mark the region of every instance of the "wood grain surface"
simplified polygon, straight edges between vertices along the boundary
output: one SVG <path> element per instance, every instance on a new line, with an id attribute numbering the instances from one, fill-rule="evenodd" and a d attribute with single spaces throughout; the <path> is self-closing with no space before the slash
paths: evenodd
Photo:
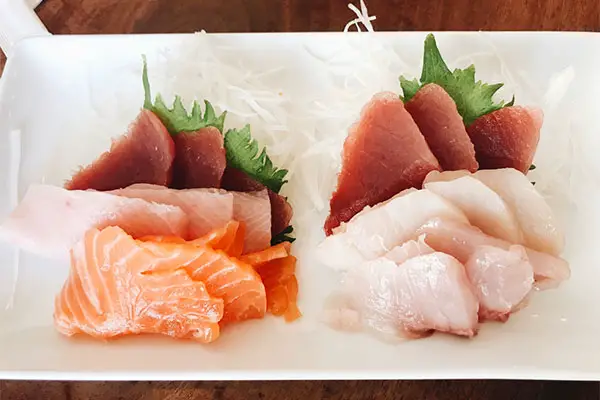
<path id="1" fill-rule="evenodd" d="M 472 399 L 600 399 L 599 383 L 587 383 L 512 381 L 328 382 L 149 382 L 85 383 L 7 381 L 0 383 L 0 400 L 17 399 L 77 400 L 82 399 L 168 399 L 172 400 L 195 399 L 304 399 L 395 399 Z M 191 32 L 203 29 L 210 32 L 342 31 L 344 24 L 354 16 L 347 8 L 347 0 L 46 0 L 37 10 L 40 17 L 53 34 L 71 34 Z M 600 31 L 600 0 L 368 0 L 370 15 L 376 15 L 375 28 L 379 30 L 573 30 Z M 4 61 L 0 56 L 0 72 Z"/>

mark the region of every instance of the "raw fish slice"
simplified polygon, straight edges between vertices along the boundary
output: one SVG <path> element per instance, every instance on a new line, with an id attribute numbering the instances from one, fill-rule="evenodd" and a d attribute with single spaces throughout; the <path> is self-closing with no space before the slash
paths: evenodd
<path id="1" fill-rule="evenodd" d="M 55 301 L 54 323 L 58 331 L 67 336 L 84 333 L 97 338 L 106 339 L 129 334 L 152 333 L 164 334 L 177 338 L 190 338 L 206 343 L 216 340 L 219 335 L 219 324 L 224 312 L 223 300 L 212 297 L 202 281 L 195 281 L 180 267 L 184 261 L 167 253 L 162 257 L 144 248 L 140 244 L 118 227 L 109 227 L 100 231 L 92 229 L 85 233 L 84 238 L 71 250 L 71 269 L 69 277 Z"/>
<path id="2" fill-rule="evenodd" d="M 233 213 L 234 219 L 244 223 L 246 229 L 246 233 L 244 243 L 244 253 L 259 251 L 269 247 L 271 239 L 271 205 L 267 190 L 263 189 L 262 191 L 245 193 L 239 192 L 234 192 Z"/>
<path id="3" fill-rule="evenodd" d="M 190 217 L 190 238 L 195 239 L 223 226 L 232 219 L 244 223 L 246 230 L 244 253 L 261 250 L 269 246 L 271 237 L 270 232 L 271 212 L 269 199 L 266 190 L 246 193 L 232 192 L 216 189 L 192 189 L 176 190 L 154 185 L 146 185 L 142 184 L 111 192 L 118 195 L 178 206 Z"/>
<path id="4" fill-rule="evenodd" d="M 534 281 L 533 268 L 528 260 L 525 249 L 521 246 L 515 245 L 506 250 L 496 247 L 484 245 L 476 248 L 465 265 L 468 277 L 474 288 L 480 304 L 479 313 L 480 318 L 505 322 L 509 317 L 510 313 L 516 311 L 520 305 L 525 301 L 532 289 Z"/>
<path id="5" fill-rule="evenodd" d="M 384 257 L 370 261 L 350 271 L 344 282 L 344 290 L 351 294 L 353 303 L 351 307 L 361 319 L 363 325 L 387 337 L 396 335 L 412 337 L 421 337 L 435 330 L 470 337 L 474 336 L 478 330 L 478 302 L 472 290 L 463 265 L 451 256 L 438 252 L 414 257 L 399 265 Z"/>
<path id="6" fill-rule="evenodd" d="M 151 202 L 166 204 L 179 207 L 185 212 L 190 221 L 189 234 L 182 236 L 187 239 L 194 239 L 204 235 L 217 228 L 221 227 L 234 218 L 234 194 L 216 189 L 194 189 L 180 190 L 170 189 L 163 186 L 143 184 L 136 184 L 123 189 L 112 191 L 113 194 L 124 197 L 142 199 Z"/>
<path id="7" fill-rule="evenodd" d="M 393 261 L 398 264 L 401 264 L 406 261 L 410 259 L 419 255 L 430 254 L 436 251 L 426 244 L 423 237 L 419 237 L 418 240 L 410 240 L 399 246 L 394 247 L 394 248 L 385 254 L 385 257 Z"/>
<path id="8" fill-rule="evenodd" d="M 418 229 L 417 235 L 424 234 L 426 243 L 435 250 L 452 255 L 462 263 L 467 263 L 470 258 L 479 246 L 486 245 L 509 250 L 512 244 L 503 240 L 489 236 L 472 226 L 460 222 L 434 218 Z M 563 259 L 530 249 L 525 248 L 528 259 L 533 268 L 536 287 L 544 289 L 555 287 L 570 277 L 570 271 L 569 264 Z"/>
<path id="9" fill-rule="evenodd" d="M 425 183 L 425 188 L 445 198 L 464 212 L 471 224 L 479 228 L 485 233 L 513 243 L 522 243 L 522 234 L 518 222 L 512 211 L 500 196 L 480 181 L 470 176 L 464 176 L 447 182 L 441 181 Z"/>
<path id="10" fill-rule="evenodd" d="M 201 281 L 205 284 L 209 294 L 224 300 L 224 312 L 222 322 L 231 322 L 264 317 L 267 305 L 265 288 L 257 272 L 249 265 L 233 257 L 228 257 L 223 251 L 216 251 L 206 246 L 197 246 L 192 242 L 183 244 L 173 243 L 140 242 L 141 246 L 161 258 L 168 258 L 186 270 L 193 280 Z"/>
<path id="11" fill-rule="evenodd" d="M 375 95 L 363 109 L 359 120 L 351 129 L 344 143 L 342 168 L 338 178 L 337 188 L 330 199 L 330 213 L 324 225 L 326 234 L 330 235 L 335 227 L 349 220 L 367 206 L 372 206 L 388 199 L 407 188 L 413 187 L 420 188 L 423 180 L 429 171 L 440 169 L 439 163 L 429 148 L 419 129 L 405 108 L 403 102 L 395 93 L 384 92 Z"/>
<path id="12" fill-rule="evenodd" d="M 439 216 L 464 223 L 468 223 L 466 216 L 456 207 L 442 197 L 426 189 L 420 190 L 411 189 L 400 193 L 389 200 L 372 207 L 368 207 L 356 215 L 347 223 L 343 224 L 335 230 L 333 235 L 329 236 L 318 246 L 317 251 L 319 259 L 323 264 L 335 269 L 345 270 L 366 261 L 381 257 L 396 246 L 400 245 L 410 239 L 415 237 L 415 231 L 428 220 Z"/>
<path id="13" fill-rule="evenodd" d="M 527 178 L 520 172 L 511 168 L 494 170 L 483 170 L 476 172 L 473 176 L 482 182 L 500 195 L 516 217 L 524 237 L 524 245 L 534 250 L 545 252 L 557 256 L 563 251 L 565 242 L 564 235 L 551 208 Z"/>
<path id="14" fill-rule="evenodd" d="M 221 185 L 221 181 L 226 165 L 226 159 L 223 136 L 217 128 L 211 126 L 192 132 L 181 132 L 173 136 L 175 147 L 176 156 L 173 163 L 173 178 L 172 187 L 179 189 L 208 188 L 219 188 Z"/>
<path id="15" fill-rule="evenodd" d="M 428 174 L 425 179 L 423 183 L 424 184 L 431 182 L 446 182 L 455 180 L 464 176 L 470 176 L 474 175 L 469 171 L 465 170 L 458 170 L 454 171 L 433 171 Z"/>
<path id="16" fill-rule="evenodd" d="M 469 136 L 475 147 L 476 156 L 481 169 L 514 168 L 524 173 L 528 171 L 532 163 L 540 137 L 540 131 L 543 121 L 543 114 L 540 109 L 527 107 L 512 106 L 503 108 L 480 117 L 473 122 L 467 129 Z"/>
<path id="17" fill-rule="evenodd" d="M 296 265 L 296 258 L 290 255 L 286 257 L 277 259 L 255 266 L 256 271 L 259 273 L 266 289 L 268 311 L 275 316 L 283 316 L 286 322 L 291 322 L 303 316 L 297 306 L 298 284 L 295 273 Z"/>
<path id="18" fill-rule="evenodd" d="M 119 226 L 135 238 L 150 235 L 175 236 L 187 236 L 189 221 L 184 211 L 178 207 L 154 203 L 141 199 L 132 199 L 104 192 L 90 191 L 72 191 L 49 185 L 33 184 L 28 189 L 22 201 L 8 217 L 0 228 L 2 237 L 24 249 L 40 255 L 52 257 L 68 257 L 70 248 L 84 237 L 85 232 L 92 228 L 100 229 L 113 225 Z"/>
<path id="19" fill-rule="evenodd" d="M 293 213 L 292 206 L 288 203 L 286 198 L 267 188 L 271 205 L 271 234 L 274 236 L 280 233 L 289 226 Z M 266 187 L 252 179 L 245 173 L 235 168 L 227 167 L 223 176 L 222 183 L 222 188 L 233 191 L 244 192 L 260 191 L 266 189 Z"/>
<path id="20" fill-rule="evenodd" d="M 524 174 L 512 168 L 504 168 L 495 170 L 481 170 L 471 175 L 468 171 L 433 171 L 427 176 L 423 184 L 442 181 L 446 182 L 455 180 L 466 175 L 476 178 L 498 194 L 504 201 L 515 216 L 523 235 L 523 244 L 529 248 L 554 255 L 559 255 L 564 248 L 564 235 L 550 207 Z"/>
<path id="21" fill-rule="evenodd" d="M 167 185 L 171 182 L 172 166 L 175 155 L 175 145 L 169 133 L 158 117 L 150 111 L 142 109 L 134 122 L 130 126 L 127 133 L 121 137 L 113 141 L 110 150 L 102 154 L 97 160 L 74 175 L 70 181 L 65 184 L 65 188 L 72 190 L 81 190 L 92 189 L 105 191 L 123 188 L 136 183 L 144 183 L 160 185 Z"/>
<path id="22" fill-rule="evenodd" d="M 405 105 L 406 109 L 410 114 L 427 142 L 432 152 L 438 160 L 443 170 L 460 170 L 464 169 L 473 172 L 479 168 L 476 160 L 474 147 L 466 131 L 462 118 L 458 112 L 455 102 L 441 86 L 433 83 L 423 86 Z"/>

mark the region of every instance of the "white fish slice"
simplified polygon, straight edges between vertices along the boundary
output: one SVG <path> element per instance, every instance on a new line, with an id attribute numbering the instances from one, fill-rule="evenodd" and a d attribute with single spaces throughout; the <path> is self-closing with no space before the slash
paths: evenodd
<path id="1" fill-rule="evenodd" d="M 464 212 L 472 225 L 476 226 L 489 235 L 517 244 L 522 242 L 522 234 L 517 219 L 509 207 L 499 195 L 480 181 L 470 176 L 463 176 L 449 181 L 430 181 L 425 183 L 424 187 L 445 198 Z"/>
<path id="2" fill-rule="evenodd" d="M 343 290 L 330 300 L 326 310 L 327 321 L 329 325 L 337 329 L 354 330 L 365 328 L 385 338 L 402 337 L 422 337 L 435 330 L 470 337 L 474 336 L 478 330 L 478 302 L 467 277 L 464 267 L 454 258 L 446 254 L 435 252 L 410 258 L 400 265 L 385 257 L 367 262 L 349 271 L 344 281 Z M 341 294 L 346 294 L 345 304 L 342 300 Z"/>
<path id="3" fill-rule="evenodd" d="M 188 230 L 189 221 L 184 211 L 176 206 L 154 203 L 142 199 L 122 197 L 110 193 L 91 191 L 71 191 L 55 186 L 39 184 L 33 184 L 28 189 L 23 199 L 0 228 L 2 238 L 24 249 L 43 256 L 63 258 L 68 256 L 69 249 L 82 238 L 85 232 L 93 227 L 99 229 L 114 225 L 119 226 L 133 237 L 140 237 L 148 235 L 185 236 Z"/>
<path id="4" fill-rule="evenodd" d="M 212 230 L 223 226 L 233 219 L 233 209 L 234 199 L 232 194 L 219 189 L 190 189 L 180 190 L 170 189 L 162 186 L 149 184 L 135 184 L 123 189 L 120 189 L 109 192 L 116 195 L 125 197 L 142 199 L 147 201 L 180 207 L 186 214 L 190 220 L 189 235 L 184 236 L 189 239 L 194 239 L 204 235 Z"/>
<path id="5" fill-rule="evenodd" d="M 500 195 L 516 217 L 523 233 L 523 244 L 532 249 L 558 256 L 564 250 L 565 242 L 564 234 L 551 208 L 525 175 L 512 168 L 493 170 L 481 170 L 472 175 Z"/>
<path id="6" fill-rule="evenodd" d="M 519 245 L 513 245 L 508 250 L 486 245 L 477 247 L 465 265 L 467 274 L 480 303 L 479 316 L 483 319 L 506 321 L 511 313 L 517 311 L 526 300 L 533 287 L 534 279 L 533 267 L 529 261 L 525 249 Z"/>
<path id="7" fill-rule="evenodd" d="M 246 193 L 227 191 L 220 189 L 189 189 L 179 190 L 166 188 L 162 186 L 145 184 L 136 184 L 123 189 L 110 192 L 122 196 L 139 198 L 159 203 L 168 204 L 180 207 L 188 216 L 190 220 L 190 239 L 194 239 L 204 235 L 214 229 L 220 228 L 233 219 L 244 223 L 246 230 L 244 252 L 258 251 L 266 248 L 270 245 L 271 235 L 271 208 L 267 190 Z"/>
<path id="8" fill-rule="evenodd" d="M 395 247 L 415 237 L 415 231 L 431 218 L 440 217 L 467 223 L 467 218 L 463 212 L 442 197 L 426 189 L 420 190 L 410 189 L 400 193 L 392 198 L 373 207 L 367 207 L 357 214 L 348 222 L 339 227 L 318 246 L 317 250 L 320 261 L 329 267 L 340 270 L 345 270 L 366 261 L 375 259 L 382 256 Z"/>
<path id="9" fill-rule="evenodd" d="M 487 235 L 480 230 L 470 225 L 440 218 L 435 218 L 428 222 L 418 229 L 417 234 L 424 235 L 426 243 L 434 249 L 451 255 L 466 264 L 479 246 L 486 245 L 508 250 L 513 244 Z M 530 249 L 525 248 L 528 259 L 532 266 L 537 287 L 543 289 L 555 287 L 570 277 L 570 270 L 568 262 L 564 259 Z"/>

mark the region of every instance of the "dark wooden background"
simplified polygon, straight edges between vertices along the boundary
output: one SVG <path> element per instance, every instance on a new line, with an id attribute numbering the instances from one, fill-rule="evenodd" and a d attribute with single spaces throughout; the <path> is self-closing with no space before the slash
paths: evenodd
<path id="1" fill-rule="evenodd" d="M 184 382 L 156 383 L 124 382 L 116 383 L 0 382 L 0 399 L 62 399 L 66 400 L 93 399 L 167 399 L 171 400 L 196 399 L 303 399 L 395 399 L 445 399 L 600 399 L 599 383 L 493 381 L 349 382 Z M 339 31 L 354 16 L 347 7 L 347 0 L 46 0 L 38 9 L 38 14 L 51 32 L 65 34 L 191 32 L 203 29 L 209 32 Z M 370 15 L 376 15 L 375 30 L 573 30 L 600 31 L 600 0 L 367 0 Z M 5 61 L 0 55 L 0 72 Z"/>

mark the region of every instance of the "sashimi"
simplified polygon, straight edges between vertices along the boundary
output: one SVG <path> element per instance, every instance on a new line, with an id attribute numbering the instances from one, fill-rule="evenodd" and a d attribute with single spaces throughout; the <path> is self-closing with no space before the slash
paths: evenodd
<path id="1" fill-rule="evenodd" d="M 426 182 L 424 186 L 429 190 L 445 198 L 464 212 L 471 224 L 479 228 L 484 232 L 495 237 L 517 244 L 522 242 L 522 235 L 518 221 L 510 208 L 499 195 L 480 181 L 470 176 L 465 176 L 449 181 Z"/>
<path id="2" fill-rule="evenodd" d="M 400 265 L 384 257 L 365 263 L 351 270 L 345 278 L 343 290 L 349 295 L 347 307 L 355 313 L 346 312 L 340 315 L 360 319 L 360 324 L 386 337 L 400 336 L 409 337 L 421 337 L 435 330 L 470 337 L 474 336 L 478 330 L 478 303 L 463 266 L 454 258 L 445 254 L 436 252 L 412 257 Z M 334 321 L 338 326 L 342 326 L 348 322 Z M 350 328 L 355 324 L 349 323 Z"/>
<path id="3" fill-rule="evenodd" d="M 221 250 L 231 257 L 238 257 L 242 255 L 245 230 L 242 224 L 237 221 L 232 220 L 222 227 L 214 230 L 201 237 L 191 241 L 187 241 L 181 237 L 177 236 L 163 236 L 149 235 L 139 238 L 140 241 L 159 243 L 183 244 L 188 243 L 197 246 L 208 246 L 215 250 Z M 253 253 L 247 256 L 253 256 L 258 253 Z"/>
<path id="4" fill-rule="evenodd" d="M 436 251 L 424 242 L 424 237 L 420 237 L 416 240 L 410 240 L 406 242 L 399 246 L 394 247 L 394 248 L 385 254 L 385 258 L 389 259 L 393 261 L 398 264 L 401 264 L 410 259 L 417 256 L 422 255 L 429 254 Z"/>
<path id="5" fill-rule="evenodd" d="M 264 189 L 260 191 L 244 193 L 240 192 L 234 192 L 233 213 L 233 219 L 242 222 L 245 226 L 244 253 L 253 252 L 269 248 L 271 239 L 271 205 L 267 190 Z"/>
<path id="6" fill-rule="evenodd" d="M 268 262 L 260 264 L 254 267 L 259 274 L 265 286 L 268 312 L 276 316 L 283 316 L 286 322 L 291 322 L 301 317 L 302 315 L 297 305 L 298 285 L 297 279 L 295 274 L 296 260 L 295 256 L 289 256 L 281 258 L 277 258 Z"/>
<path id="7" fill-rule="evenodd" d="M 259 266 L 262 264 L 270 262 L 274 260 L 284 258 L 288 256 L 290 247 L 288 242 L 283 242 L 268 248 L 264 250 L 244 255 L 245 256 L 240 257 L 240 260 L 249 264 L 255 267 Z"/>
<path id="8" fill-rule="evenodd" d="M 441 86 L 433 83 L 424 85 L 405 105 L 406 109 L 411 115 L 443 170 L 459 170 L 464 169 L 474 172 L 479 168 L 476 160 L 474 147 L 466 131 L 462 118 L 458 112 L 454 101 Z"/>
<path id="9" fill-rule="evenodd" d="M 266 296 L 266 307 L 269 312 L 278 316 L 283 316 L 288 322 L 299 318 L 301 314 L 296 304 L 298 285 L 295 275 L 296 259 L 289 254 L 290 246 L 288 242 L 278 244 L 263 250 L 241 256 L 235 261 L 231 271 L 225 273 L 230 275 L 238 270 L 246 274 L 246 280 L 245 287 L 250 288 L 256 285 L 256 275 L 253 271 L 258 273 L 263 283 Z M 244 236 L 242 224 L 232 221 L 225 226 L 195 240 L 186 242 L 178 239 L 151 237 L 143 238 L 151 243 L 144 245 L 152 250 L 159 244 L 167 243 L 205 248 L 216 250 L 221 250 L 230 257 L 238 257 L 241 253 L 232 248 L 232 244 Z M 224 298 L 226 302 L 224 322 L 252 318 L 260 318 L 264 312 L 259 304 L 245 313 L 235 311 L 230 304 L 236 304 L 230 295 Z M 212 286 L 209 280 L 205 275 L 211 272 L 204 267 L 197 269 L 195 261 L 184 266 L 194 279 L 206 281 L 209 292 L 219 297 L 224 295 Z M 178 253 L 179 246 L 163 247 L 158 246 L 158 251 Z M 260 300 L 260 296 L 256 297 L 256 289 L 253 297 L 251 292 L 244 296 Z M 255 269 L 250 272 L 249 267 Z M 209 260 L 208 264 L 213 265 Z"/>
<path id="10" fill-rule="evenodd" d="M 197 245 L 190 243 L 168 243 L 140 242 L 144 249 L 149 250 L 158 257 L 170 258 L 186 270 L 193 280 L 201 281 L 205 284 L 209 294 L 224 300 L 224 312 L 222 322 L 231 322 L 263 317 L 267 308 L 265 288 L 259 276 L 251 266 L 218 250 L 214 250 L 207 246 Z"/>
<path id="11" fill-rule="evenodd" d="M 175 145 L 169 133 L 158 117 L 150 111 L 144 109 L 130 126 L 127 133 L 121 137 L 113 141 L 110 150 L 104 153 L 94 162 L 77 173 L 65 184 L 65 188 L 72 190 L 81 190 L 92 189 L 104 191 L 122 188 L 138 183 L 144 183 L 160 185 L 167 185 L 171 182 L 173 161 L 175 156 Z"/>
<path id="12" fill-rule="evenodd" d="M 234 195 L 225 191 L 214 189 L 194 189 L 180 190 L 170 189 L 163 186 L 144 184 L 136 184 L 123 189 L 115 190 L 110 193 L 124 197 L 142 199 L 151 202 L 166 204 L 179 207 L 185 212 L 190 222 L 189 233 L 182 236 L 187 239 L 194 239 L 206 234 L 212 230 L 223 226 L 229 221 L 233 219 L 234 209 Z"/>
<path id="13" fill-rule="evenodd" d="M 524 236 L 524 245 L 534 250 L 545 252 L 557 256 L 563 251 L 565 243 L 564 234 L 551 208 L 523 173 L 511 168 L 493 170 L 481 170 L 472 175 L 500 195 L 516 217 Z"/>
<path id="14" fill-rule="evenodd" d="M 428 174 L 425 178 L 423 184 L 424 185 L 430 182 L 446 182 L 454 180 L 460 178 L 464 176 L 472 176 L 471 172 L 467 170 L 457 170 L 453 171 L 433 171 Z"/>
<path id="15" fill-rule="evenodd" d="M 173 165 L 173 178 L 172 187 L 179 189 L 208 188 L 219 188 L 221 185 L 221 181 L 226 165 L 226 159 L 223 138 L 223 136 L 217 128 L 210 126 L 193 132 L 181 132 L 173 136 L 173 140 L 175 144 L 176 156 Z"/>
<path id="16" fill-rule="evenodd" d="M 193 281 L 188 273 L 179 268 L 186 260 L 167 254 L 161 256 L 146 249 L 121 229 L 117 227 L 109 227 L 100 231 L 93 229 L 89 230 L 71 252 L 71 269 L 69 277 L 56 299 L 54 318 L 56 328 L 63 334 L 70 336 L 83 333 L 98 338 L 106 339 L 124 335 L 146 333 L 163 334 L 178 338 L 190 338 L 206 343 L 216 340 L 219 335 L 219 323 L 224 313 L 224 301 L 210 295 L 202 281 Z"/>
<path id="17" fill-rule="evenodd" d="M 507 250 L 491 246 L 484 245 L 476 248 L 465 265 L 468 277 L 474 288 L 480 304 L 479 313 L 481 319 L 486 319 L 502 321 L 506 321 L 511 313 L 517 310 L 522 303 L 526 300 L 533 287 L 534 279 L 533 268 L 527 257 L 525 249 L 518 245 L 512 246 Z"/>
<path id="18" fill-rule="evenodd" d="M 292 209 L 286 198 L 276 193 L 267 188 L 271 205 L 271 233 L 273 237 L 289 226 L 293 213 Z M 254 180 L 242 171 L 231 167 L 227 167 L 223 175 L 221 187 L 228 190 L 242 192 L 248 192 L 264 190 L 265 186 Z"/>
<path id="19" fill-rule="evenodd" d="M 373 207 L 367 207 L 348 222 L 343 224 L 334 230 L 334 234 L 327 237 L 317 248 L 317 253 L 321 262 L 334 269 L 344 270 L 368 260 L 372 260 L 384 255 L 388 251 L 414 237 L 416 230 L 430 219 L 437 217 L 441 217 L 468 223 L 467 218 L 462 211 L 440 196 L 426 189 L 420 190 L 410 189 L 400 193 L 388 200 Z"/>
<path id="20" fill-rule="evenodd" d="M 476 156 L 481 169 L 514 168 L 524 173 L 528 171 L 532 163 L 540 137 L 540 131 L 543 121 L 543 114 L 540 109 L 527 107 L 513 106 L 503 108 L 482 116 L 475 120 L 467 129 L 469 136 L 475 147 Z"/>
<path id="21" fill-rule="evenodd" d="M 216 189 L 190 189 L 176 190 L 154 185 L 133 185 L 127 188 L 111 192 L 120 196 L 139 198 L 146 200 L 180 207 L 188 216 L 190 220 L 190 233 L 186 238 L 195 239 L 223 226 L 232 219 L 244 223 L 246 230 L 244 252 L 251 252 L 264 249 L 269 246 L 271 237 L 270 232 L 271 215 L 269 198 L 265 190 L 247 193 L 232 192 Z"/>
<path id="22" fill-rule="evenodd" d="M 476 228 L 467 224 L 435 217 L 417 230 L 417 235 L 425 235 L 425 242 L 434 249 L 451 255 L 463 263 L 467 263 L 478 247 L 484 245 L 496 247 L 505 250 L 509 250 L 512 244 L 503 240 L 487 235 Z M 527 257 L 533 268 L 536 286 L 540 288 L 548 288 L 555 287 L 570 277 L 570 270 L 568 262 L 561 258 L 526 248 Z"/>
<path id="23" fill-rule="evenodd" d="M 447 182 L 452 181 L 467 175 L 477 179 L 498 194 L 506 204 L 516 219 L 523 235 L 523 244 L 532 249 L 558 256 L 564 248 L 564 234 L 551 208 L 524 174 L 512 168 L 504 168 L 494 170 L 480 170 L 473 174 L 465 170 L 440 172 L 434 171 L 427 175 L 424 184 L 442 181 Z"/>
<path id="24" fill-rule="evenodd" d="M 337 188 L 330 200 L 330 213 L 324 225 L 326 234 L 330 235 L 337 226 L 348 221 L 365 207 L 374 205 L 389 199 L 403 190 L 412 187 L 420 188 L 424 178 L 431 170 L 440 170 L 440 165 L 428 146 L 419 129 L 405 108 L 402 101 L 396 94 L 389 92 L 378 93 L 363 109 L 359 121 L 352 127 L 344 143 L 342 168 L 338 178 Z"/>
<path id="25" fill-rule="evenodd" d="M 49 185 L 33 184 L 28 189 L 23 199 L 8 217 L 0 228 L 0 233 L 4 239 L 11 242 L 28 251 L 50 257 L 67 257 L 70 248 L 83 238 L 85 232 L 92 228 L 100 229 L 112 225 L 119 226 L 129 234 L 137 238 L 148 235 L 178 236 L 185 237 L 188 231 L 189 219 L 181 208 L 169 205 L 155 203 L 136 198 L 127 198 L 104 192 L 71 190 Z"/>

